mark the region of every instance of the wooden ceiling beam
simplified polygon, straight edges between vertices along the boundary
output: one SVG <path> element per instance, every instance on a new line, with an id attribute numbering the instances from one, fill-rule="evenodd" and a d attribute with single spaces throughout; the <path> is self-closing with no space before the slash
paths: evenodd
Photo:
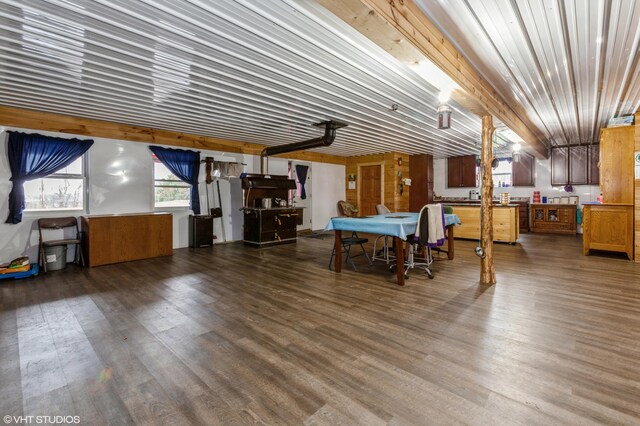
<path id="1" fill-rule="evenodd" d="M 143 127 L 120 123 L 17 108 L 0 105 L 0 126 L 5 126 L 26 129 L 30 129 L 105 138 L 206 150 L 255 155 L 259 156 L 266 145 L 224 139 L 200 135 Z M 273 156 L 297 160 L 346 165 L 347 157 L 338 156 L 309 151 L 300 151 Z"/>
<path id="2" fill-rule="evenodd" d="M 479 116 L 492 115 L 522 138 L 525 142 L 525 149 L 539 158 L 548 158 L 548 152 L 544 137 L 537 127 L 531 122 L 521 104 L 509 105 L 475 69 L 412 0 L 318 0 L 319 3 L 400 61 L 409 66 L 427 58 L 453 79 L 462 88 L 452 92 L 452 99 L 467 110 Z"/>

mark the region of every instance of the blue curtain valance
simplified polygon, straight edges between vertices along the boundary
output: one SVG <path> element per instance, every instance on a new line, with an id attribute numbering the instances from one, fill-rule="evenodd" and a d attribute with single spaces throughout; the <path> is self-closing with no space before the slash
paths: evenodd
<path id="1" fill-rule="evenodd" d="M 24 182 L 31 180 L 45 177 L 69 165 L 87 151 L 93 145 L 93 140 L 69 139 L 45 136 L 38 134 L 31 134 L 9 131 L 8 149 L 7 153 L 11 172 L 12 189 L 9 195 L 9 213 L 6 223 L 15 224 L 20 223 L 25 206 Z"/>
<path id="2" fill-rule="evenodd" d="M 191 208 L 196 215 L 200 214 L 200 203 L 198 186 L 200 165 L 200 153 L 195 151 L 178 149 L 167 148 L 156 146 L 149 146 L 150 150 L 155 154 L 159 161 L 163 164 L 177 177 L 181 180 L 191 185 L 191 189 L 190 200 Z"/>

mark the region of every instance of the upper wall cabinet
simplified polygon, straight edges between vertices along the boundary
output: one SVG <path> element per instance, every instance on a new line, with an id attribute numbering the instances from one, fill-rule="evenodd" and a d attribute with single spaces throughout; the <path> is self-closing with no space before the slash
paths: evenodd
<path id="1" fill-rule="evenodd" d="M 447 159 L 447 188 L 462 187 L 477 187 L 476 158 L 474 155 L 467 155 L 469 156 L 451 157 Z"/>
<path id="2" fill-rule="evenodd" d="M 521 153 L 519 161 L 512 163 L 512 182 L 513 186 L 535 186 L 535 159 L 532 155 L 525 153 Z"/>
<path id="3" fill-rule="evenodd" d="M 599 145 L 578 145 L 567 147 L 556 147 L 551 150 L 551 184 L 554 186 L 560 186 L 569 184 L 576 185 L 582 185 L 586 184 L 597 185 L 599 181 L 598 159 L 599 153 Z"/>
<path id="4" fill-rule="evenodd" d="M 569 147 L 569 171 L 570 183 L 575 185 L 588 184 L 588 163 L 589 165 L 588 156 L 588 146 L 573 146 Z"/>
<path id="5" fill-rule="evenodd" d="M 422 207 L 433 202 L 433 173 L 433 156 L 428 154 L 410 155 L 409 166 L 409 175 L 412 181 L 411 188 L 409 192 L 409 209 L 413 212 L 419 212 Z"/>
<path id="6" fill-rule="evenodd" d="M 553 148 L 551 151 L 551 185 L 555 186 L 564 185 L 568 184 L 569 176 L 568 153 L 568 148 L 565 147 L 561 148 Z"/>
<path id="7" fill-rule="evenodd" d="M 614 203 L 629 204 L 633 205 L 634 199 L 634 126 L 627 127 L 607 128 L 602 130 L 600 143 L 601 155 L 601 189 L 604 203 Z"/>
<path id="8" fill-rule="evenodd" d="M 589 164 L 588 162 L 588 175 L 589 183 L 593 185 L 599 185 L 600 178 L 599 167 L 599 159 L 600 145 L 598 144 L 588 145 Z"/>

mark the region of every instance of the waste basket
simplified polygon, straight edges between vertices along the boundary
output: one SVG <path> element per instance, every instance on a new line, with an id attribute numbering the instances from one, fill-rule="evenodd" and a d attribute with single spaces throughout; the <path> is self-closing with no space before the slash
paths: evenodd
<path id="1" fill-rule="evenodd" d="M 67 245 L 61 245 L 57 246 L 44 247 L 46 267 L 47 271 L 51 271 L 63 269 L 67 266 Z"/>

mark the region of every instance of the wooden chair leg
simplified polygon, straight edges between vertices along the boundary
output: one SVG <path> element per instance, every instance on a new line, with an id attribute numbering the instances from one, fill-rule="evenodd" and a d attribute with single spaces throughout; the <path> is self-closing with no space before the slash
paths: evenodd
<path id="1" fill-rule="evenodd" d="M 41 262 L 42 263 L 42 267 L 45 273 L 47 273 L 46 260 L 44 249 L 45 248 L 41 245 L 40 244 L 39 263 Z"/>

